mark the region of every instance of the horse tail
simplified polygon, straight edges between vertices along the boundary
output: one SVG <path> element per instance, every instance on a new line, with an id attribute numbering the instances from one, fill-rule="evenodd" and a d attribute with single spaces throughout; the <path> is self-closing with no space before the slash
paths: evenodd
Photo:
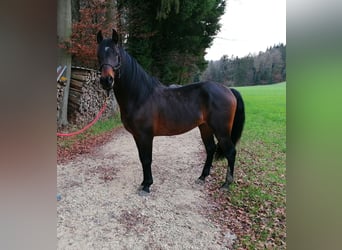
<path id="1" fill-rule="evenodd" d="M 245 112 L 244 103 L 241 94 L 235 89 L 231 88 L 231 90 L 233 93 L 237 100 L 237 106 L 234 119 L 233 125 L 231 133 L 231 138 L 234 145 L 236 145 L 240 138 L 241 137 L 245 121 Z"/>
<path id="2" fill-rule="evenodd" d="M 239 140 L 242 134 L 243 129 L 245 121 L 245 111 L 244 102 L 241 95 L 236 89 L 230 88 L 230 89 L 236 98 L 237 102 L 237 107 L 235 113 L 232 130 L 231 133 L 231 139 L 234 145 L 235 146 Z M 215 156 L 216 159 L 220 159 L 224 157 L 224 156 L 223 152 L 218 143 L 217 144 L 217 148 Z"/>

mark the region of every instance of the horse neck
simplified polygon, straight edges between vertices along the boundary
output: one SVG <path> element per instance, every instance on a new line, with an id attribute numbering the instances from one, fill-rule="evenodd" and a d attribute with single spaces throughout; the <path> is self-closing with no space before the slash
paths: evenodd
<path id="1" fill-rule="evenodd" d="M 126 106 L 130 104 L 141 105 L 143 101 L 147 99 L 149 95 L 151 95 L 156 87 L 159 85 L 157 81 L 150 76 L 133 57 L 128 54 L 124 49 L 120 48 L 121 60 L 120 77 L 121 78 L 117 79 L 118 85 L 114 89 L 117 100 L 118 98 L 119 105 L 126 105 Z"/>

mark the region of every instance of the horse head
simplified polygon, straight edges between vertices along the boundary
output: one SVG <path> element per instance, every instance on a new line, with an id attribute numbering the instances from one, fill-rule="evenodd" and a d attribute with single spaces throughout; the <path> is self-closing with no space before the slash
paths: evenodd
<path id="1" fill-rule="evenodd" d="M 119 77 L 120 73 L 121 61 L 118 45 L 118 33 L 113 28 L 112 37 L 108 39 L 104 39 L 101 31 L 98 32 L 97 37 L 98 48 L 97 51 L 98 63 L 99 61 L 101 75 L 100 79 L 100 83 L 104 89 L 108 91 L 113 88 L 115 79 Z"/>

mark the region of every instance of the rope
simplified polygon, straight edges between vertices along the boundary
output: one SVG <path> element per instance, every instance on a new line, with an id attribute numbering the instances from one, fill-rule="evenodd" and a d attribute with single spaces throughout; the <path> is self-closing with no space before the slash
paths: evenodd
<path id="1" fill-rule="evenodd" d="M 91 122 L 83 128 L 80 130 L 74 132 L 68 133 L 58 133 L 57 131 L 57 136 L 63 137 L 63 136 L 67 137 L 65 136 L 73 136 L 79 134 L 83 132 L 95 124 L 105 110 L 107 105 L 107 102 L 108 98 L 107 98 L 103 106 L 97 115 L 92 122 Z"/>

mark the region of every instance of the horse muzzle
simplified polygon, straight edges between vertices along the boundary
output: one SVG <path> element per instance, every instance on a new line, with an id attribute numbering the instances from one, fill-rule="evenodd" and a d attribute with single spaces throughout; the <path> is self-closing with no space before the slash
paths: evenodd
<path id="1" fill-rule="evenodd" d="M 113 77 L 109 75 L 109 76 L 104 77 L 100 77 L 100 83 L 103 89 L 107 90 L 107 91 L 111 90 L 114 86 L 114 79 Z"/>

